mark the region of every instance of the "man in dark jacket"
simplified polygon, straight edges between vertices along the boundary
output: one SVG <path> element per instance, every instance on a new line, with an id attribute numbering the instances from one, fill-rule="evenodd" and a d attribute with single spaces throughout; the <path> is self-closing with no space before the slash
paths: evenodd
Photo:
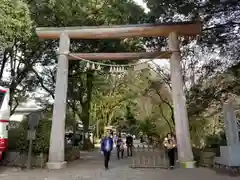
<path id="1" fill-rule="evenodd" d="M 132 156 L 132 151 L 133 143 L 133 139 L 131 135 L 129 133 L 126 138 L 127 152 L 127 156 Z"/>
<path id="2" fill-rule="evenodd" d="M 104 163 L 105 169 L 108 169 L 109 168 L 109 164 L 112 148 L 113 150 L 113 140 L 110 135 L 110 134 L 104 138 L 103 139 L 101 143 L 101 151 L 103 152 L 104 156 Z"/>

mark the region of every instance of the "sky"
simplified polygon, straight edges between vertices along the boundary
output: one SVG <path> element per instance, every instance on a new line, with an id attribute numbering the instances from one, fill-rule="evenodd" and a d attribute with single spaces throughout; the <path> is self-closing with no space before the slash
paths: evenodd
<path id="1" fill-rule="evenodd" d="M 145 11 L 145 12 L 149 12 L 149 9 L 147 7 L 145 2 L 142 1 L 144 0 L 132 0 L 135 1 L 136 5 L 137 3 L 138 5 L 143 7 Z"/>

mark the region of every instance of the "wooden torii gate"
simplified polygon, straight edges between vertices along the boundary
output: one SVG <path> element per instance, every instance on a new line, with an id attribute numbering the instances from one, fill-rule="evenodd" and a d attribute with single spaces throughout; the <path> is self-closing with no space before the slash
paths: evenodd
<path id="1" fill-rule="evenodd" d="M 67 92 L 68 80 L 68 60 L 77 60 L 77 57 L 92 60 L 133 60 L 145 58 L 168 58 L 170 57 L 170 64 L 172 88 L 172 96 L 174 108 L 174 116 L 176 125 L 176 133 L 178 148 L 178 155 L 180 163 L 185 167 L 190 168 L 194 167 L 193 157 L 190 140 L 189 129 L 184 90 L 183 89 L 183 80 L 181 72 L 181 53 L 179 47 L 179 36 L 195 36 L 201 33 L 201 22 L 182 22 L 180 23 L 150 24 L 124 25 L 116 26 L 76 27 L 50 28 L 49 27 L 36 29 L 37 35 L 42 39 L 60 39 L 58 63 L 55 92 L 55 97 L 52 121 L 52 127 L 50 141 L 49 157 L 47 165 L 48 169 L 60 169 L 64 167 L 66 163 L 64 157 L 64 142 Z M 135 37 L 160 37 L 160 36 L 168 38 L 169 53 L 159 52 L 122 53 L 69 53 L 70 39 L 121 39 Z M 164 53 L 164 57 L 160 56 Z"/>

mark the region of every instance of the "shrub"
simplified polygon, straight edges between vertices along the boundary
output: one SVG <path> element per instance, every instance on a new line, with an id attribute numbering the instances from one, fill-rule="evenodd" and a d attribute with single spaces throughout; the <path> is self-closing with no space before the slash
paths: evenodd
<path id="1" fill-rule="evenodd" d="M 24 152 L 28 152 L 28 145 L 27 136 L 28 124 L 26 120 L 23 120 L 18 128 L 13 128 L 9 130 L 9 150 L 16 151 Z M 51 128 L 51 121 L 47 120 L 41 120 L 36 130 L 36 138 L 33 142 L 33 153 L 47 153 L 49 149 L 49 144 Z"/>
<path id="2" fill-rule="evenodd" d="M 12 151 L 17 151 L 23 153 L 27 153 L 28 151 L 28 145 L 27 136 L 28 124 L 26 120 L 25 120 L 20 123 L 19 127 L 9 129 L 9 150 Z M 33 154 L 39 154 L 41 153 L 48 154 L 50 141 L 51 125 L 52 122 L 49 120 L 44 119 L 44 120 L 39 121 L 39 124 L 36 130 L 36 138 L 33 142 Z M 79 153 L 76 151 L 79 150 L 79 147 L 67 146 L 65 152 L 68 160 L 69 159 L 76 159 L 75 155 L 76 156 L 79 156 Z M 89 144 L 90 147 L 93 144 Z M 71 158 L 68 157 L 72 156 L 71 157 Z"/>
<path id="3" fill-rule="evenodd" d="M 198 167 L 200 162 L 201 156 L 201 149 L 197 148 L 192 147 L 194 148 L 192 148 L 194 159 L 195 162 L 196 160 L 196 166 Z"/>
<path id="4" fill-rule="evenodd" d="M 211 136 L 207 136 L 206 139 L 206 148 L 218 148 L 218 147 L 220 143 L 221 139 L 219 135 L 209 135 Z"/>
<path id="5" fill-rule="evenodd" d="M 15 150 L 19 151 L 20 150 L 18 146 L 19 137 L 21 132 L 21 129 L 19 128 L 11 128 L 13 129 L 9 129 L 8 134 L 8 149 L 11 151 L 17 151 Z"/>
<path id="6" fill-rule="evenodd" d="M 28 148 L 28 144 L 26 138 L 25 128 L 27 128 L 27 123 L 24 119 L 24 121 L 22 121 L 18 127 L 9 129 L 8 134 L 9 150 L 14 151 L 18 151 L 22 152 L 26 150 Z"/>
<path id="7" fill-rule="evenodd" d="M 41 120 L 39 124 L 36 133 L 36 139 L 33 144 L 33 152 L 38 153 L 48 153 L 49 149 L 50 139 L 51 127 L 51 123 L 53 123 L 49 120 Z"/>

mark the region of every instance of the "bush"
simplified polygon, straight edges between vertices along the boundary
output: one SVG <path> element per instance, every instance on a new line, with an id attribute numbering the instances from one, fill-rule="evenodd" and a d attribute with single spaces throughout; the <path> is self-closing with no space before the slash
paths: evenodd
<path id="1" fill-rule="evenodd" d="M 194 148 L 192 148 L 194 159 L 195 162 L 196 160 L 196 166 L 198 167 L 200 163 L 201 155 L 201 149 L 197 148 L 192 147 Z"/>
<path id="2" fill-rule="evenodd" d="M 206 147 L 209 148 L 218 148 L 220 146 L 225 146 L 227 143 L 225 133 L 221 133 L 219 134 L 211 135 L 206 137 Z"/>
<path id="3" fill-rule="evenodd" d="M 27 126 L 27 122 L 25 120 L 20 123 L 19 127 L 9 129 L 8 134 L 9 150 L 13 151 L 17 151 L 21 152 L 25 151 L 28 147 L 28 144 L 26 139 L 26 135 L 27 131 L 25 131 L 25 126 Z"/>
<path id="4" fill-rule="evenodd" d="M 28 124 L 26 120 L 23 120 L 18 128 L 13 128 L 9 130 L 9 150 L 16 151 L 24 152 L 28 152 L 28 147 L 27 134 Z M 48 153 L 49 148 L 49 144 L 51 128 L 51 121 L 47 120 L 41 120 L 36 130 L 36 138 L 33 142 L 33 153 Z"/>
<path id="5" fill-rule="evenodd" d="M 50 139 L 51 129 L 51 125 L 52 121 L 48 120 L 44 120 L 40 121 L 40 122 L 36 132 L 36 139 L 33 144 L 33 152 L 38 153 L 48 153 L 49 149 Z"/>
<path id="6" fill-rule="evenodd" d="M 20 150 L 18 144 L 19 138 L 21 131 L 21 129 L 19 128 L 11 128 L 13 129 L 9 129 L 8 134 L 8 149 L 11 151 L 17 151 L 15 150 L 19 151 Z"/>
<path id="7" fill-rule="evenodd" d="M 207 136 L 206 139 L 206 148 L 218 148 L 220 143 L 221 139 L 219 135 L 209 135 L 211 136 Z"/>
<path id="8" fill-rule="evenodd" d="M 227 144 L 225 133 L 219 133 L 221 134 L 212 135 L 207 137 L 206 140 L 206 148 L 210 148 L 210 149 L 214 150 L 214 151 L 216 154 L 216 156 L 220 156 L 220 146 L 226 146 Z"/>
<path id="9" fill-rule="evenodd" d="M 28 124 L 26 120 L 25 120 L 20 123 L 19 127 L 9 129 L 9 150 L 11 151 L 15 151 L 23 153 L 27 153 L 28 151 L 28 147 L 27 134 Z M 36 138 L 33 142 L 33 154 L 39 154 L 41 153 L 48 154 L 50 141 L 51 125 L 52 122 L 49 120 L 41 120 L 36 130 Z M 66 146 L 65 152 L 67 160 L 71 160 L 76 159 L 79 155 L 79 151 L 80 147 Z M 93 147 L 92 146 L 91 142 L 89 142 L 89 146 Z"/>
<path id="10" fill-rule="evenodd" d="M 80 159 L 80 147 L 76 146 L 66 146 L 65 151 L 65 160 L 67 161 L 71 161 L 75 160 Z"/>

